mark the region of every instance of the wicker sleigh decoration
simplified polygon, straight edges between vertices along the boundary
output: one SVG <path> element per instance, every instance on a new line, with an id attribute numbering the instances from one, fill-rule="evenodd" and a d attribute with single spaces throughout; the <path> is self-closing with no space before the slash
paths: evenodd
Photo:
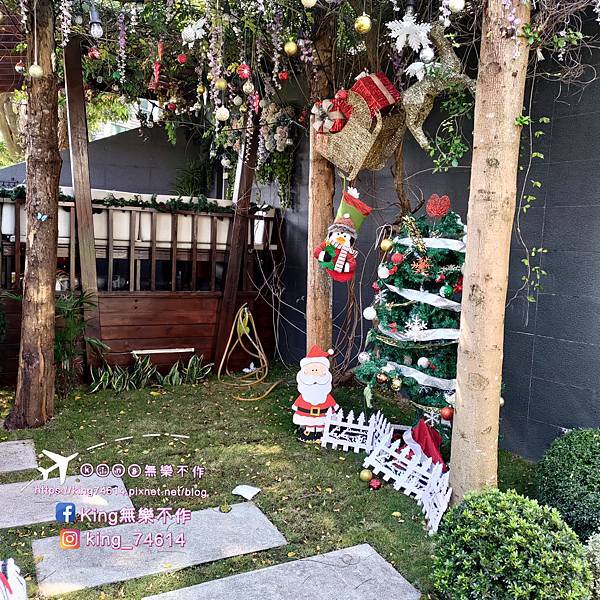
<path id="1" fill-rule="evenodd" d="M 349 91 L 347 101 L 352 108 L 352 113 L 342 130 L 336 133 L 322 134 L 315 136 L 316 149 L 325 158 L 334 164 L 343 175 L 350 181 L 354 180 L 360 171 L 364 169 L 376 171 L 383 168 L 402 139 L 404 115 L 396 109 L 383 116 L 378 110 L 372 118 L 368 104 L 363 97 L 353 91 Z"/>

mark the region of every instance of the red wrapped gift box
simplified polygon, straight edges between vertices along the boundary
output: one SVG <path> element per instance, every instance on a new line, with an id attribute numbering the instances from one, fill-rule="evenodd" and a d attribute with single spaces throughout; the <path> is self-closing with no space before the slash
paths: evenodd
<path id="1" fill-rule="evenodd" d="M 402 96 L 383 72 L 363 76 L 358 79 L 351 89 L 364 98 L 373 117 L 378 112 L 384 112 L 397 103 Z"/>

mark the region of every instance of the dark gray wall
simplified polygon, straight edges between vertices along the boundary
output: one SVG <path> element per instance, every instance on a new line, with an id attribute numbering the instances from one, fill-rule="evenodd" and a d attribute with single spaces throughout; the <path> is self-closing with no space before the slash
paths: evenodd
<path id="1" fill-rule="evenodd" d="M 502 422 L 502 446 L 527 457 L 537 459 L 554 438 L 569 428 L 600 425 L 600 205 L 600 83 L 593 83 L 584 90 L 575 86 L 569 91 L 541 80 L 534 89 L 533 115 L 552 117 L 544 136 L 537 141 L 535 149 L 545 155 L 544 160 L 536 159 L 527 180 L 540 180 L 544 187 L 537 191 L 538 200 L 523 219 L 522 232 L 528 245 L 549 248 L 541 266 L 548 272 L 533 304 L 520 297 L 509 304 L 507 311 Z M 304 148 L 295 179 L 295 206 L 286 216 L 287 238 L 287 257 L 284 300 L 287 304 L 280 338 L 282 353 L 294 363 L 304 354 L 307 208 L 307 156 Z M 406 171 L 413 194 L 447 193 L 452 198 L 453 206 L 465 219 L 469 184 L 469 168 L 459 168 L 448 174 L 432 174 L 430 158 L 407 136 L 406 153 Z M 397 213 L 394 208 L 395 196 L 390 170 L 377 173 L 361 173 L 358 185 L 362 198 L 375 209 L 361 230 L 357 247 L 367 254 L 374 242 L 377 228 Z M 515 235 L 512 244 L 509 299 L 521 283 L 523 252 Z M 369 304 L 373 296 L 370 286 L 375 276 L 376 258 L 373 254 L 359 261 L 365 268 L 362 284 L 363 301 Z M 334 314 L 342 313 L 345 303 L 345 285 L 334 284 Z M 436 117 L 432 116 L 427 128 L 434 133 Z M 523 157 L 530 156 L 524 144 Z"/>
<path id="2" fill-rule="evenodd" d="M 172 186 L 177 170 L 184 167 L 190 158 L 194 157 L 198 150 L 188 142 L 183 132 L 179 133 L 176 146 L 168 142 L 163 128 L 156 127 L 152 129 L 133 130 L 95 141 L 89 144 L 90 177 L 93 188 L 131 192 L 157 194 L 168 194 L 172 192 Z M 25 182 L 25 163 L 20 163 L 0 170 L 0 181 Z M 71 170 L 68 150 L 61 153 L 63 160 L 60 184 L 64 186 L 71 186 Z"/>

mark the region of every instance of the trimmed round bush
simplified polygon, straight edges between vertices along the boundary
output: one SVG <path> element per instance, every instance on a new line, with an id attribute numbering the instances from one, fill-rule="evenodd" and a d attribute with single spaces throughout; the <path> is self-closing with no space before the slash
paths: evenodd
<path id="1" fill-rule="evenodd" d="M 523 599 L 534 600 L 553 599 L 586 600 L 590 598 L 591 576 L 585 548 L 576 535 L 564 522 L 556 510 L 524 497 L 511 490 L 504 492 L 494 489 L 467 495 L 462 503 L 450 510 L 444 518 L 435 542 L 434 581 L 437 590 L 442 598 L 453 600 L 512 600 Z"/>
<path id="2" fill-rule="evenodd" d="M 593 582 L 593 589 L 592 596 L 593 600 L 600 600 L 600 532 L 590 537 L 587 546 L 588 557 L 592 573 Z"/>
<path id="3" fill-rule="evenodd" d="M 600 530 L 600 429 L 579 429 L 569 432 L 554 440 L 537 467 L 536 474 L 539 501 L 557 509 L 570 527 L 585 541 L 594 533 Z"/>

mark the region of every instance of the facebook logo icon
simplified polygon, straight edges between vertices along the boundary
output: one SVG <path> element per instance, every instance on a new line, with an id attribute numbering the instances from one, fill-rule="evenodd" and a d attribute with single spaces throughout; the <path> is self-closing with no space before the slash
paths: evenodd
<path id="1" fill-rule="evenodd" d="M 76 508 L 74 503 L 57 503 L 56 508 L 55 517 L 56 515 L 56 521 L 63 523 L 74 523 L 76 519 Z"/>

